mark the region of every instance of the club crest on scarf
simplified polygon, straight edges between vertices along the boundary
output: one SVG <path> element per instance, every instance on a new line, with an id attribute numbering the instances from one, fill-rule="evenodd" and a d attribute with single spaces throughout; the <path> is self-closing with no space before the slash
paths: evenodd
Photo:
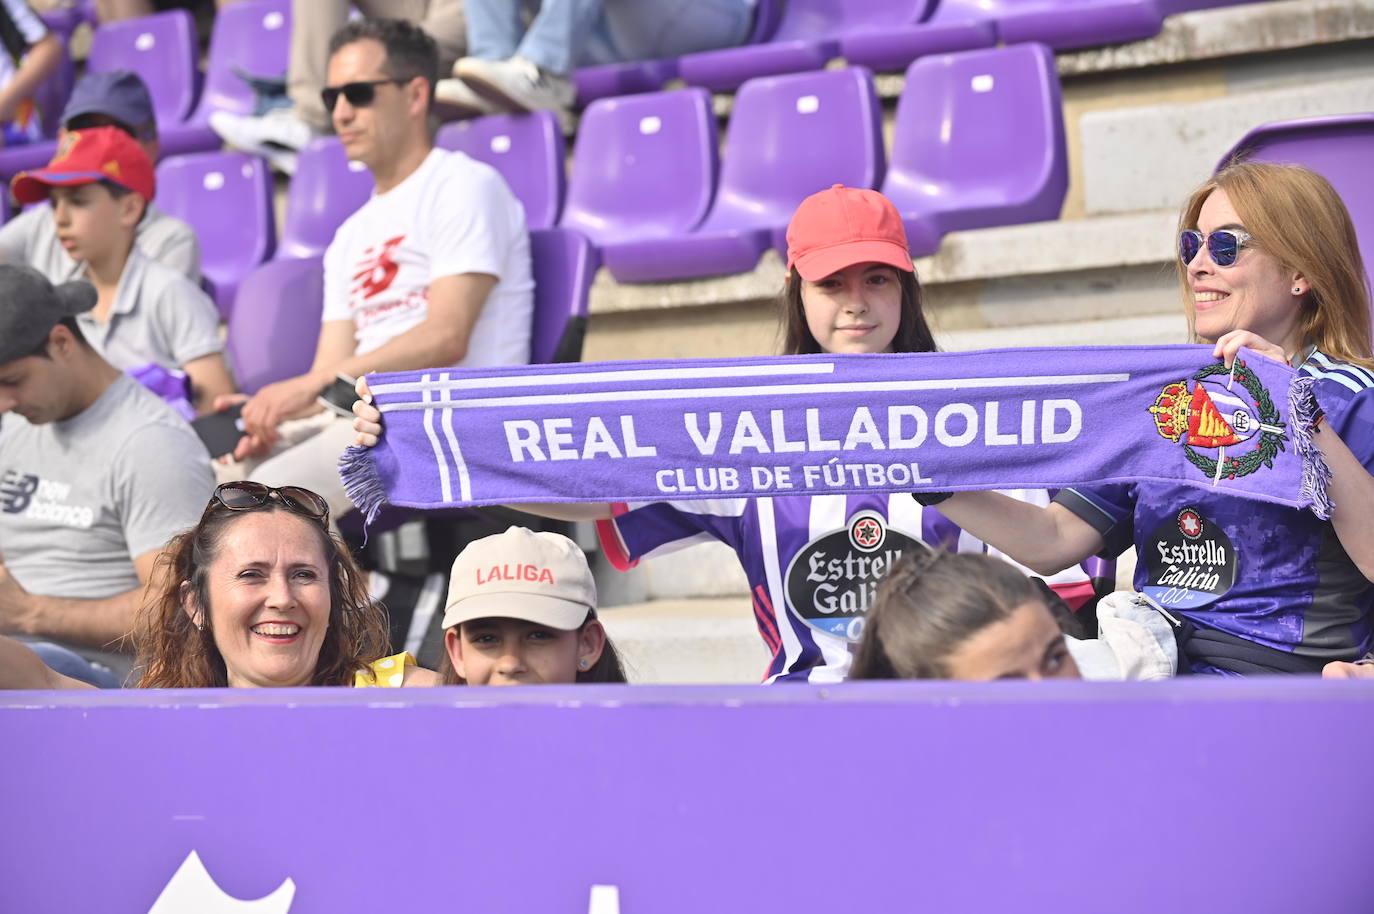
<path id="1" fill-rule="evenodd" d="M 918 540 L 888 526 L 883 516 L 876 511 L 860 511 L 850 518 L 845 528 L 828 532 L 812 540 L 792 559 L 785 576 L 786 600 L 791 611 L 806 624 L 818 631 L 855 642 L 861 638 L 865 616 L 874 599 L 878 583 L 890 567 L 908 550 L 928 548 Z"/>
<path id="2" fill-rule="evenodd" d="M 1215 482 L 1246 476 L 1264 467 L 1272 468 L 1274 457 L 1283 449 L 1288 438 L 1270 394 L 1243 361 L 1236 361 L 1233 373 L 1221 364 L 1206 365 L 1193 376 L 1191 391 L 1187 380 L 1167 384 L 1147 411 L 1153 415 L 1157 432 L 1164 438 L 1182 444 L 1188 461 Z"/>

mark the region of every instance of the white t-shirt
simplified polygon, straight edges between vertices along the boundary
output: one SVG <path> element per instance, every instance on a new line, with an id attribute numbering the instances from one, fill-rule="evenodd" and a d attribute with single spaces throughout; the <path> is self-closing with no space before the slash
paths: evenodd
<path id="1" fill-rule="evenodd" d="M 339 228 L 324 257 L 325 287 L 324 321 L 352 320 L 356 329 L 357 354 L 368 353 L 422 322 L 427 317 L 429 284 L 440 277 L 469 273 L 493 274 L 498 281 L 485 303 L 460 366 L 475 367 L 526 364 L 529 360 L 534 290 L 524 209 L 496 170 L 459 152 L 434 149 L 414 173 L 385 194 L 375 194 Z"/>

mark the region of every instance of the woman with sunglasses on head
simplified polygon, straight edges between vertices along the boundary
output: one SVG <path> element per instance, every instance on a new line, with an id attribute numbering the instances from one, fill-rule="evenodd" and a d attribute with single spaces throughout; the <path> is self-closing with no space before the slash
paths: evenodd
<path id="1" fill-rule="evenodd" d="M 837 681 L 844 678 L 852 658 L 851 647 L 860 636 L 868 600 L 885 567 L 882 560 L 895 553 L 953 544 L 963 551 L 983 552 L 985 545 L 968 536 L 935 509 L 916 504 L 904 494 L 880 495 L 807 495 L 620 504 L 551 504 L 512 507 L 560 520 L 596 520 L 604 552 L 622 571 L 644 558 L 715 538 L 733 548 L 745 570 L 759 632 L 772 656 L 763 680 Z M 892 203 L 878 191 L 835 186 L 804 199 L 787 227 L 788 272 L 781 298 L 780 329 L 785 354 L 862 354 L 931 352 L 937 349 L 922 309 L 921 293 L 901 219 Z M 369 404 L 366 386 L 359 384 L 360 401 L 354 405 L 359 445 L 374 445 L 381 430 L 379 411 Z M 795 593 L 785 584 L 789 567 L 805 567 L 815 559 L 822 567 L 806 593 Z M 1076 567 L 1051 582 L 1087 597 L 1093 591 L 1086 573 Z M 849 528 L 862 523 L 873 554 L 851 551 Z M 1046 492 L 1017 493 L 1047 504 Z"/>
<path id="2" fill-rule="evenodd" d="M 384 657 L 388 641 L 385 612 L 367 596 L 365 575 L 355 565 L 345 546 L 328 531 L 328 507 L 318 494 L 299 487 L 272 488 L 244 480 L 218 486 L 198 525 L 174 538 L 164 550 L 148 599 L 137 618 L 134 633 L 139 688 L 278 687 L 317 685 L 406 686 L 439 684 L 437 674 L 415 667 L 407 654 Z M 0 637 L 0 688 L 91 688 L 48 669 L 24 645 Z"/>
<path id="3" fill-rule="evenodd" d="M 1327 491 L 1335 510 L 1326 522 L 1305 511 L 1230 496 L 1194 487 L 1155 482 L 1064 489 L 1047 509 L 1018 504 L 988 492 L 957 493 L 940 502 L 943 511 L 967 529 L 1032 568 L 1049 571 L 1101 552 L 1114 555 L 1133 544 L 1137 550 L 1136 589 L 1161 588 L 1179 640 L 1181 671 L 1228 674 L 1318 672 L 1330 661 L 1351 661 L 1370 650 L 1374 585 L 1374 363 L 1371 359 L 1369 296 L 1354 229 L 1345 206 L 1327 180 L 1302 167 L 1240 162 L 1222 169 L 1192 194 L 1181 215 L 1178 268 L 1189 325 L 1197 341 L 1214 344 L 1214 356 L 1230 366 L 1241 346 L 1289 364 L 1311 379 L 1320 414 L 1312 424 L 1312 438 L 1332 472 Z"/>

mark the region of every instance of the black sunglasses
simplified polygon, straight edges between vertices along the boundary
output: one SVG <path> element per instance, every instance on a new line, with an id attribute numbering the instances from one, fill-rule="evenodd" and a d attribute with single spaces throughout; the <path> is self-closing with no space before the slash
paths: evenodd
<path id="1" fill-rule="evenodd" d="M 1197 255 L 1205 242 L 1209 254 L 1214 264 L 1223 267 L 1231 266 L 1236 262 L 1240 249 L 1254 240 L 1250 234 L 1241 230 L 1233 230 L 1221 229 L 1204 236 L 1199 230 L 1182 231 L 1179 241 L 1179 252 L 1181 260 L 1185 265 L 1190 264 Z"/>
<path id="2" fill-rule="evenodd" d="M 352 107 L 368 107 L 375 101 L 377 87 L 388 84 L 405 85 L 411 79 L 384 78 L 376 80 L 352 82 L 336 87 L 326 87 L 321 90 L 321 99 L 326 111 L 332 113 L 341 94 Z"/>
<path id="3" fill-rule="evenodd" d="M 298 486 L 287 486 L 276 488 L 252 481 L 238 481 L 221 484 L 217 487 L 207 508 L 207 512 L 217 506 L 233 511 L 253 510 L 275 500 L 294 512 L 325 524 L 329 515 L 328 503 L 317 493 Z"/>

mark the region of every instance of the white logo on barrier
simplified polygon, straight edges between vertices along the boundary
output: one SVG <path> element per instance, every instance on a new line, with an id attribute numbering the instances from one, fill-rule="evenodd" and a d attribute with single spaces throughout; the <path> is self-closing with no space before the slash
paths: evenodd
<path id="1" fill-rule="evenodd" d="M 295 894 L 295 884 L 289 877 L 271 894 L 255 900 L 240 900 L 227 895 L 214 881 L 196 853 L 193 849 L 167 884 L 147 914 L 288 914 Z M 611 914 L 619 914 L 616 908 Z"/>

